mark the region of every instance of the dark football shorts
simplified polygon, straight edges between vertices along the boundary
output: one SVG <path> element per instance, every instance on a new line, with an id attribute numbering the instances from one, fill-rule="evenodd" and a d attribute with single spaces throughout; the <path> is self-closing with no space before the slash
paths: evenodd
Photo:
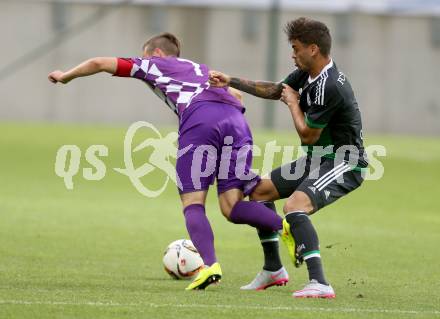
<path id="1" fill-rule="evenodd" d="M 286 198 L 292 195 L 294 191 L 301 191 L 307 194 L 310 198 L 314 207 L 314 212 L 330 204 L 359 187 L 364 180 L 363 175 L 360 169 L 354 168 L 343 161 L 336 162 L 334 159 L 319 157 L 304 156 L 293 162 L 284 165 L 272 171 L 270 177 L 276 188 L 281 198 Z"/>

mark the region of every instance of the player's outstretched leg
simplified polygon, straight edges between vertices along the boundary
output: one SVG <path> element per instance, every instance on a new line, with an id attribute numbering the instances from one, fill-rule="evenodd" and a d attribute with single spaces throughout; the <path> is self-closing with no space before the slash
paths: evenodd
<path id="1" fill-rule="evenodd" d="M 222 275 L 220 265 L 217 263 L 214 246 L 214 236 L 209 222 L 206 216 L 204 204 L 192 204 L 185 207 L 184 211 L 186 226 L 192 242 L 199 252 L 204 262 L 205 266 L 199 273 L 195 279 L 185 290 L 201 289 L 205 289 L 207 286 L 220 280 Z"/>
<path id="2" fill-rule="evenodd" d="M 294 292 L 292 297 L 299 298 L 335 298 L 335 293 L 333 289 L 328 283 L 325 278 L 321 261 L 318 236 L 307 214 L 302 211 L 294 211 L 286 214 L 284 225 L 290 228 L 290 233 L 294 240 L 296 247 L 295 255 L 297 259 L 305 261 L 308 269 L 310 282 L 302 289 Z M 291 247 L 288 247 L 291 255 Z"/>
<path id="3" fill-rule="evenodd" d="M 279 216 L 272 210 L 268 208 L 263 204 L 259 202 L 253 201 L 238 201 L 233 207 L 229 215 L 228 219 L 232 222 L 236 224 L 247 224 L 254 227 L 258 229 L 272 231 L 277 231 L 282 229 L 282 218 Z"/>
<path id="4" fill-rule="evenodd" d="M 259 290 L 266 289 L 273 286 L 279 286 L 284 285 L 288 282 L 289 278 L 287 271 L 282 265 L 279 253 L 279 236 L 277 231 L 257 229 L 258 235 L 263 249 L 264 257 L 264 263 L 262 271 L 259 272 L 252 282 L 247 285 L 241 287 L 242 290 Z M 268 208 L 276 213 L 276 209 L 273 202 L 261 202 Z"/>

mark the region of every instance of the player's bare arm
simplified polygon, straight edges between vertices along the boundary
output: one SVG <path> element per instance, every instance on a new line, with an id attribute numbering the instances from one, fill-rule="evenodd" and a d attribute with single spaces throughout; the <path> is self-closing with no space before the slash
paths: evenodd
<path id="1" fill-rule="evenodd" d="M 282 88 L 283 90 L 282 84 L 278 82 L 258 81 L 254 81 L 238 78 L 233 77 L 230 82 L 230 86 L 239 90 L 253 95 L 261 98 L 277 100 L 281 98 Z"/>
<path id="2" fill-rule="evenodd" d="M 277 100 L 281 98 L 281 93 L 283 89 L 282 83 L 278 82 L 260 81 L 254 81 L 233 77 L 217 71 L 210 71 L 210 84 L 217 87 L 223 87 L 228 86 L 258 97 Z"/>
<path id="3" fill-rule="evenodd" d="M 113 74 L 117 71 L 117 58 L 113 57 L 97 57 L 85 61 L 70 70 L 65 72 L 58 70 L 52 72 L 48 75 L 48 79 L 53 83 L 61 83 L 66 84 L 75 78 L 89 76 L 101 72 L 105 72 Z"/>
<path id="4" fill-rule="evenodd" d="M 306 123 L 304 114 L 299 105 L 298 98 L 299 100 L 299 94 L 289 86 L 283 83 L 283 88 L 281 96 L 281 100 L 288 106 L 292 116 L 294 124 L 302 143 L 307 145 L 311 145 L 318 141 L 322 131 L 322 129 L 309 128 Z"/>

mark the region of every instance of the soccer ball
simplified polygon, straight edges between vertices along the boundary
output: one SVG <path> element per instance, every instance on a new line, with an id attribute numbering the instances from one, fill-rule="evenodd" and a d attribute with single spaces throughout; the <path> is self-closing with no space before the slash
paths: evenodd
<path id="1" fill-rule="evenodd" d="M 204 265 L 203 261 L 197 250 L 193 245 L 192 241 L 184 239 L 180 239 L 172 242 L 173 243 L 169 244 L 164 253 L 163 260 L 164 267 L 166 272 L 174 279 L 191 279 L 195 277 L 199 271 Z"/>

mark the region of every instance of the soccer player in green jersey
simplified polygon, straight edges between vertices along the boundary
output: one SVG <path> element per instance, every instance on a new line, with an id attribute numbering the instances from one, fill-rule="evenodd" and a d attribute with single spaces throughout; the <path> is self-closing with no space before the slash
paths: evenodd
<path id="1" fill-rule="evenodd" d="M 330 55 L 331 37 L 329 30 L 324 23 L 306 18 L 300 18 L 287 23 L 285 30 L 293 50 L 292 57 L 295 63 L 296 69 L 280 82 L 252 81 L 230 76 L 213 70 L 209 78 L 213 86 L 229 86 L 265 99 L 280 99 L 288 106 L 296 130 L 307 154 L 297 160 L 276 169 L 256 187 L 251 195 L 252 200 L 271 202 L 278 199 L 287 198 L 283 208 L 285 216 L 281 238 L 286 242 L 292 261 L 298 266 L 304 261 L 307 265 L 310 282 L 302 289 L 294 292 L 293 296 L 299 298 L 311 297 L 326 298 L 335 298 L 335 292 L 324 276 L 317 233 L 311 222 L 309 216 L 359 187 L 364 180 L 362 171 L 368 164 L 363 145 L 361 116 L 359 108 L 351 86 L 347 78 L 337 67 Z M 282 266 L 278 253 L 278 245 L 275 233 L 259 231 L 265 257 L 265 264 L 263 269 L 251 283 L 241 288 L 258 290 L 269 285 Z"/>

